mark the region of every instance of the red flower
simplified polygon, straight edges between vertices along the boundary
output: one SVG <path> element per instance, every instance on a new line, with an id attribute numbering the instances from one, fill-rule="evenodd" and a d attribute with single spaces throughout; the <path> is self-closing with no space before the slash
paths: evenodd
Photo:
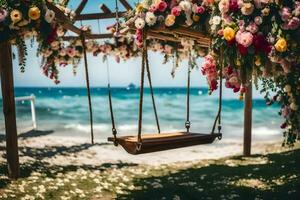
<path id="1" fill-rule="evenodd" d="M 233 12 L 237 12 L 239 9 L 238 3 L 237 0 L 230 0 L 229 3 L 229 11 Z"/>
<path id="2" fill-rule="evenodd" d="M 162 0 L 158 5 L 158 9 L 160 12 L 164 12 L 166 10 L 167 6 L 168 6 L 166 2 Z"/>
<path id="3" fill-rule="evenodd" d="M 212 91 L 217 90 L 218 83 L 217 80 L 212 80 L 210 83 L 210 88 Z"/>
<path id="4" fill-rule="evenodd" d="M 256 34 L 258 35 L 254 35 L 253 42 L 253 47 L 254 45 L 255 52 L 264 52 L 265 54 L 269 54 L 271 50 L 271 46 L 266 39 L 262 34 Z"/>
<path id="5" fill-rule="evenodd" d="M 241 55 L 245 55 L 249 52 L 248 51 L 247 47 L 242 46 L 244 45 L 238 44 L 238 49 Z"/>
<path id="6" fill-rule="evenodd" d="M 54 42 L 57 37 L 57 27 L 54 27 L 49 35 L 48 35 L 46 40 L 48 44 L 52 44 L 50 43 Z"/>

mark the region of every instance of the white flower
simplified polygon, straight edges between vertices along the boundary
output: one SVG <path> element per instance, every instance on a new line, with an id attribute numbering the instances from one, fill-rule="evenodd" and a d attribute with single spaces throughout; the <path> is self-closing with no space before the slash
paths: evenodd
<path id="1" fill-rule="evenodd" d="M 210 24 L 213 25 L 219 25 L 221 22 L 221 17 L 219 16 L 215 16 L 211 19 Z"/>
<path id="2" fill-rule="evenodd" d="M 152 26 L 156 23 L 157 19 L 157 18 L 154 14 L 153 12 L 147 12 L 146 14 L 146 18 L 145 19 L 146 23 L 150 26 Z"/>
<path id="3" fill-rule="evenodd" d="M 55 12 L 51 10 L 48 9 L 46 12 L 45 17 L 46 22 L 51 23 L 52 23 L 55 17 Z"/>
<path id="4" fill-rule="evenodd" d="M 135 27 L 138 29 L 143 29 L 145 25 L 145 21 L 141 18 L 137 18 L 135 21 Z"/>
<path id="5" fill-rule="evenodd" d="M 191 12 L 192 8 L 192 6 L 191 2 L 187 1 L 181 1 L 179 4 L 179 5 L 183 11 L 187 12 Z"/>

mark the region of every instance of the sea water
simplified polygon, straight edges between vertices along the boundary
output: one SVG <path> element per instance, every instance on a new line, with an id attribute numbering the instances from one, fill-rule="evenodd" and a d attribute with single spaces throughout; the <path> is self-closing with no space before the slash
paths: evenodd
<path id="1" fill-rule="evenodd" d="M 89 137 L 90 133 L 87 91 L 85 88 L 15 88 L 15 97 L 34 95 L 36 96 L 36 112 L 38 128 L 42 130 L 53 130 L 56 135 L 75 137 Z M 160 124 L 162 132 L 176 131 L 185 129 L 186 114 L 186 88 L 155 88 L 154 90 Z M 137 130 L 139 97 L 139 88 L 127 88 L 112 88 L 112 95 L 113 107 L 118 133 L 121 135 L 132 134 L 136 134 Z M 210 133 L 212 128 L 213 123 L 218 110 L 218 94 L 208 95 L 208 88 L 191 88 L 190 110 L 191 132 Z M 282 119 L 278 114 L 280 107 L 275 105 L 267 107 L 264 99 L 260 98 L 253 101 L 253 136 L 261 139 L 272 140 L 276 138 L 281 138 L 282 132 L 279 127 Z M 222 123 L 222 127 L 223 137 L 227 139 L 241 139 L 243 135 L 243 101 L 239 101 L 236 96 L 231 95 L 228 97 L 223 98 Z M 94 130 L 96 139 L 102 140 L 111 135 L 111 123 L 109 109 L 107 88 L 92 88 L 91 90 L 94 120 Z M 157 131 L 149 88 L 146 88 L 144 98 L 143 121 L 143 132 L 152 133 Z M 21 131 L 30 127 L 32 123 L 31 119 L 30 102 L 25 101 L 16 103 L 16 107 L 18 130 Z M 0 133 L 4 133 L 4 118 L 2 112 L 0 115 Z M 2 109 L 2 98 L 0 102 Z"/>

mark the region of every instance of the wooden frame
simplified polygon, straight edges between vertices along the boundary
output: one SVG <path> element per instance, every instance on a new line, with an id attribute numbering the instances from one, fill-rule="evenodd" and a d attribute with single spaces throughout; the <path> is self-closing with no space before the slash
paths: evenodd
<path id="1" fill-rule="evenodd" d="M 2 90 L 3 102 L 3 108 L 5 120 L 6 136 L 6 144 L 7 158 L 9 177 L 15 179 L 19 177 L 19 166 L 18 147 L 17 132 L 15 106 L 14 93 L 13 72 L 13 68 L 11 50 L 11 45 L 7 42 L 0 44 L 0 69 Z M 74 22 L 80 20 L 93 20 L 115 18 L 116 13 L 111 12 L 109 8 L 104 4 L 100 7 L 103 13 L 81 14 L 88 1 L 89 0 L 82 0 L 75 11 L 76 15 L 75 19 L 72 21 L 58 8 L 53 4 L 47 1 L 45 1 L 48 8 L 54 11 L 58 22 L 62 23 L 63 27 L 68 30 L 73 32 L 78 36 L 68 36 L 62 37 L 66 40 L 79 39 L 79 36 L 84 36 L 85 39 L 95 39 L 112 38 L 113 35 L 109 33 L 101 34 L 91 34 L 83 32 L 82 30 L 74 25 Z M 169 29 L 151 29 L 148 33 L 148 37 L 176 42 L 180 42 L 180 39 L 176 35 L 183 37 L 195 39 L 200 46 L 209 47 L 210 43 L 210 38 L 205 35 L 198 32 L 194 32 L 183 27 L 175 29 L 172 29 L 171 34 Z M 245 120 L 244 125 L 244 155 L 249 156 L 251 153 L 251 147 L 252 103 L 252 86 L 249 85 L 246 95 L 245 102 L 245 110 L 244 116 Z M 126 0 L 119 0 L 126 9 L 128 11 L 133 9 Z M 125 15 L 126 11 L 125 11 L 119 13 L 120 18 Z"/>

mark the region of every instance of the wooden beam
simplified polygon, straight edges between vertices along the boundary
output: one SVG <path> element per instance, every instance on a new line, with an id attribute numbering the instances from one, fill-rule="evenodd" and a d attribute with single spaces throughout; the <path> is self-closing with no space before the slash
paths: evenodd
<path id="1" fill-rule="evenodd" d="M 244 140 L 243 155 L 246 156 L 250 156 L 251 154 L 251 149 L 252 131 L 252 81 L 250 81 L 251 75 L 249 79 L 248 77 L 248 84 L 249 84 L 246 88 L 245 98 L 244 107 Z M 251 74 L 252 74 L 252 72 L 248 73 Z"/>
<path id="2" fill-rule="evenodd" d="M 76 15 L 78 15 L 82 12 L 85 7 L 87 2 L 89 1 L 87 0 L 82 0 L 81 2 L 75 11 Z"/>
<path id="3" fill-rule="evenodd" d="M 111 10 L 104 4 L 100 4 L 100 6 L 99 6 L 101 10 L 105 13 L 111 13 Z"/>
<path id="4" fill-rule="evenodd" d="M 49 9 L 55 12 L 56 19 L 62 24 L 64 28 L 73 32 L 79 35 L 81 34 L 81 30 L 75 26 L 73 24 L 67 16 L 65 16 L 65 15 L 61 10 L 51 3 L 50 4 L 47 0 L 46 3 L 46 4 Z"/>
<path id="5" fill-rule="evenodd" d="M 82 14 L 75 17 L 75 20 L 78 21 L 90 20 L 107 19 L 114 18 L 116 17 L 116 13 L 91 13 L 87 14 Z M 127 12 L 119 12 L 119 17 L 123 17 L 126 13 Z"/>
<path id="6" fill-rule="evenodd" d="M 113 38 L 113 34 L 109 33 L 104 33 L 106 34 L 87 34 L 85 35 L 85 39 L 106 39 Z M 80 37 L 78 36 L 65 36 L 61 38 L 64 38 L 62 39 L 66 41 L 80 39 Z"/>
<path id="7" fill-rule="evenodd" d="M 3 101 L 3 110 L 5 121 L 6 143 L 6 152 L 8 171 L 8 176 L 13 179 L 17 179 L 19 176 L 19 158 L 18 151 L 17 128 L 16 123 L 15 100 L 14 93 L 13 70 L 12 55 L 11 44 L 8 42 L 4 42 L 6 43 L 1 44 L 0 52 L 1 58 L 0 56 L 1 74 L 2 97 Z"/>
<path id="8" fill-rule="evenodd" d="M 127 0 L 119 0 L 121 3 L 126 9 L 128 11 L 133 9 L 129 3 L 128 4 Z"/>

